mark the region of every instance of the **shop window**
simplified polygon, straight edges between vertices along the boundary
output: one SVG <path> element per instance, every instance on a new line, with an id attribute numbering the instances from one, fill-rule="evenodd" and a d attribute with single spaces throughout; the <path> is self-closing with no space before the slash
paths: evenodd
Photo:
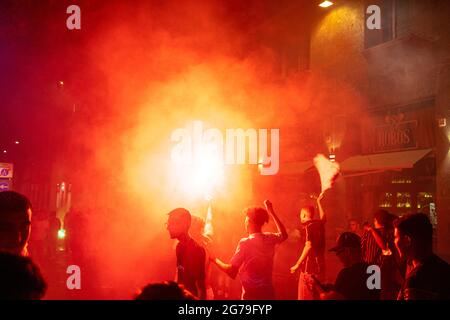
<path id="1" fill-rule="evenodd" d="M 397 208 L 411 208 L 411 194 L 407 192 L 397 192 Z"/>
<path id="2" fill-rule="evenodd" d="M 369 1 L 366 1 L 366 5 L 377 5 L 381 8 L 381 29 L 369 30 L 365 25 L 365 48 L 367 49 L 403 36 L 409 32 L 409 0 L 373 0 Z M 369 16 L 366 14 L 365 20 L 366 22 Z"/>
<path id="3" fill-rule="evenodd" d="M 410 184 L 412 183 L 412 179 L 410 178 L 400 178 L 396 177 L 398 178 L 393 178 L 391 181 L 392 184 Z"/>
<path id="4" fill-rule="evenodd" d="M 434 202 L 433 198 L 433 194 L 428 192 L 419 192 L 417 195 L 417 209 L 422 210 L 429 210 L 429 208 L 430 204 Z"/>
<path id="5" fill-rule="evenodd" d="M 393 207 L 393 202 L 394 198 L 392 193 L 386 192 L 381 195 L 381 197 L 379 205 L 380 208 L 389 208 Z"/>

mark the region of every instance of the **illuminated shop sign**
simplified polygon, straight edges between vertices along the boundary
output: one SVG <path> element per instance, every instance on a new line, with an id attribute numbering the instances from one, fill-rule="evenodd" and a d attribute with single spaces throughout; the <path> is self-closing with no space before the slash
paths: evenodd
<path id="1" fill-rule="evenodd" d="M 407 121 L 405 122 L 399 122 L 392 125 L 387 125 L 375 127 L 375 137 L 374 152 L 382 152 L 416 148 L 417 146 L 416 131 L 417 133 L 417 121 Z"/>

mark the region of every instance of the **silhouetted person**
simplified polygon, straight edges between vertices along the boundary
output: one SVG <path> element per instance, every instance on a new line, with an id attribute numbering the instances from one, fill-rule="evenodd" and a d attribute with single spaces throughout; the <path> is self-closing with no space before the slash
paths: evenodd
<path id="1" fill-rule="evenodd" d="M 72 208 L 66 215 L 64 218 L 64 227 L 66 231 L 66 242 L 73 259 L 79 264 L 84 265 L 84 261 L 86 256 L 87 249 L 85 244 L 88 237 L 88 228 L 87 217 L 86 211 L 83 211 Z"/>
<path id="2" fill-rule="evenodd" d="M 358 220 L 352 218 L 348 220 L 348 231 L 356 234 L 361 237 L 363 233 L 363 231 L 360 227 L 360 224 Z"/>
<path id="3" fill-rule="evenodd" d="M 47 212 L 43 211 L 33 211 L 33 229 L 31 233 L 29 243 L 28 250 L 30 254 L 34 259 L 39 261 L 43 261 L 47 260 L 48 256 L 48 252 L 46 242 L 46 238 L 48 231 L 49 224 L 48 223 L 48 216 Z"/>
<path id="4" fill-rule="evenodd" d="M 167 228 L 172 239 L 178 239 L 179 241 L 176 248 L 177 266 L 177 277 L 176 282 L 183 285 L 189 291 L 201 299 L 205 299 L 206 295 L 205 277 L 206 253 L 204 248 L 189 236 L 189 230 L 191 223 L 191 215 L 189 211 L 183 208 L 178 208 L 171 211 L 168 215 Z"/>
<path id="5" fill-rule="evenodd" d="M 0 251 L 4 251 L 24 256 L 28 255 L 27 247 L 30 235 L 32 211 L 31 210 L 31 204 L 27 197 L 14 191 L 5 191 L 0 193 Z"/>
<path id="6" fill-rule="evenodd" d="M 319 219 L 314 219 L 314 215 L 315 211 L 313 206 L 305 207 L 301 209 L 300 215 L 300 219 L 306 234 L 304 247 L 295 265 L 290 268 L 291 273 L 295 273 L 300 268 L 300 274 L 298 286 L 298 300 L 310 300 L 319 299 L 319 292 L 316 287 L 313 277 L 323 279 L 325 272 L 325 264 L 324 260 L 325 246 L 325 230 L 326 216 L 321 204 L 323 194 L 321 194 L 317 200 L 319 211 Z"/>
<path id="7" fill-rule="evenodd" d="M 30 258 L 17 255 L 5 252 L 0 252 L 0 300 L 32 300 L 41 299 L 45 294 L 47 287 L 44 279 L 38 267 L 32 262 Z"/>
<path id="8" fill-rule="evenodd" d="M 407 263 L 409 267 L 407 272 L 405 281 L 400 291 L 398 298 L 400 300 L 427 300 L 450 299 L 450 265 L 433 253 L 433 247 L 432 243 L 433 233 L 432 225 L 427 215 L 420 213 L 416 213 L 403 216 L 394 222 L 395 232 L 395 244 L 402 258 L 406 259 Z"/>
<path id="9" fill-rule="evenodd" d="M 323 300 L 378 300 L 380 295 L 380 290 L 376 289 L 369 289 L 367 283 L 368 277 L 371 275 L 367 273 L 368 266 L 370 265 L 363 261 L 361 250 L 361 242 L 360 238 L 357 234 L 350 232 L 344 232 L 338 238 L 336 246 L 329 250 L 334 251 L 344 268 L 340 271 L 333 286 L 329 286 L 327 292 L 321 294 L 320 297 Z"/>
<path id="10" fill-rule="evenodd" d="M 58 245 L 58 232 L 61 228 L 61 222 L 59 218 L 57 216 L 57 212 L 55 211 L 51 211 L 48 218 L 49 226 L 49 227 L 47 235 L 47 244 L 52 257 L 56 254 L 56 253 Z"/>
<path id="11" fill-rule="evenodd" d="M 172 281 L 168 281 L 170 282 L 154 283 L 150 284 L 144 287 L 140 293 L 135 297 L 135 300 L 197 300 L 197 298 L 188 291 L 182 286 Z"/>
<path id="12" fill-rule="evenodd" d="M 210 282 L 211 274 L 211 265 L 208 250 L 212 246 L 212 241 L 211 237 L 205 234 L 205 220 L 198 216 L 193 215 L 191 221 L 191 225 L 189 233 L 193 239 L 205 249 L 206 256 L 205 261 L 205 276 L 206 298 L 208 300 L 214 300 L 214 293 Z"/>
<path id="13" fill-rule="evenodd" d="M 274 211 L 271 202 L 267 200 L 264 202 L 266 209 L 259 207 L 252 207 L 245 209 L 246 218 L 245 222 L 245 226 L 249 236 L 240 240 L 235 253 L 231 259 L 229 264 L 222 262 L 220 259 L 212 257 L 212 261 L 223 271 L 229 275 L 233 279 L 239 274 L 242 286 L 242 300 L 271 300 L 275 299 L 275 294 L 272 281 L 273 262 L 276 245 L 286 240 L 288 236 L 286 229 L 277 216 Z M 263 233 L 262 228 L 269 220 L 269 214 L 273 219 L 279 233 Z"/>
<path id="14" fill-rule="evenodd" d="M 364 232 L 361 240 L 362 244 L 362 250 L 363 258 L 367 263 L 372 264 L 381 265 L 383 252 L 382 251 L 387 249 L 388 242 L 393 242 L 393 226 L 392 228 L 393 217 L 390 213 L 385 210 L 380 210 L 375 211 L 373 222 L 375 227 L 371 227 L 368 223 L 364 227 L 365 232 Z"/>
<path id="15" fill-rule="evenodd" d="M 365 233 L 363 234 L 362 241 L 363 259 L 368 263 L 372 265 L 378 265 L 381 269 L 382 276 L 381 291 L 381 300 L 395 300 L 398 294 L 402 280 L 403 280 L 400 273 L 398 253 L 395 248 L 394 239 L 394 234 L 393 221 L 397 217 L 384 210 L 377 210 L 374 215 L 374 229 L 368 224 L 365 228 Z"/>

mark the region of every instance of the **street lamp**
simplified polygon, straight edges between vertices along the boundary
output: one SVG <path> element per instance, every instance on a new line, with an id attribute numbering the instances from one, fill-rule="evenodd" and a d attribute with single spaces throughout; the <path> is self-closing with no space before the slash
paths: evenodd
<path id="1" fill-rule="evenodd" d="M 327 8 L 333 5 L 334 3 L 330 1 L 324 1 L 320 3 L 319 6 L 323 8 Z"/>

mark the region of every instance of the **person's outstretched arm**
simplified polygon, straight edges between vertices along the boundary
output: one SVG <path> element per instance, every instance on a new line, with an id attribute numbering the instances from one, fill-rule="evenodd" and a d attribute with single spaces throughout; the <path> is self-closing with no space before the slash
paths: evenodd
<path id="1" fill-rule="evenodd" d="M 235 267 L 231 264 L 225 263 L 219 259 L 217 258 L 211 258 L 211 260 L 218 268 L 224 272 L 233 279 L 237 278 L 236 277 L 238 272 L 238 268 Z"/>
<path id="2" fill-rule="evenodd" d="M 244 240 L 243 238 L 239 243 L 233 256 L 230 261 L 230 263 L 226 263 L 216 257 L 214 253 L 211 252 L 209 253 L 210 259 L 218 268 L 224 272 L 233 279 L 235 279 L 239 271 L 239 269 L 243 262 L 245 258 L 245 254 L 244 253 L 245 249 L 243 244 Z"/>
<path id="3" fill-rule="evenodd" d="M 387 243 L 386 242 L 382 235 L 375 229 L 371 227 L 367 229 L 372 235 L 375 240 L 376 243 L 382 251 L 388 249 Z"/>
<path id="4" fill-rule="evenodd" d="M 273 205 L 272 204 L 269 200 L 265 200 L 264 203 L 265 206 L 268 212 L 272 217 L 274 221 L 278 231 L 281 235 L 282 239 L 282 241 L 284 241 L 288 238 L 288 234 L 286 229 L 282 222 L 281 221 L 275 213 L 273 209 Z"/>

